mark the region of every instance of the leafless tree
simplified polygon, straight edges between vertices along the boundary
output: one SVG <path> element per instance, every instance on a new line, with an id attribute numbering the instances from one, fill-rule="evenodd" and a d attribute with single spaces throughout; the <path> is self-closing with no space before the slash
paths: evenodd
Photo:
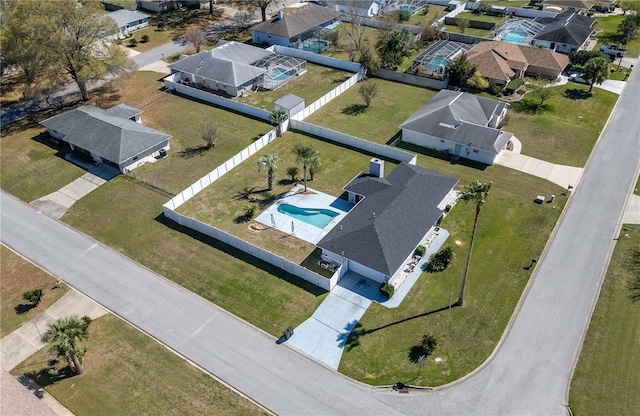
<path id="1" fill-rule="evenodd" d="M 184 36 L 187 41 L 192 44 L 196 50 L 196 53 L 199 53 L 202 45 L 206 42 L 206 33 L 202 29 L 193 27 L 187 30 Z"/>
<path id="2" fill-rule="evenodd" d="M 349 56 L 350 61 L 354 61 L 356 57 L 357 52 L 362 50 L 363 43 L 367 40 L 365 36 L 366 27 L 363 23 L 363 17 L 353 12 L 348 14 L 350 22 L 349 25 L 344 24 L 340 26 L 345 34 L 347 39 L 347 43 L 345 48 Z"/>

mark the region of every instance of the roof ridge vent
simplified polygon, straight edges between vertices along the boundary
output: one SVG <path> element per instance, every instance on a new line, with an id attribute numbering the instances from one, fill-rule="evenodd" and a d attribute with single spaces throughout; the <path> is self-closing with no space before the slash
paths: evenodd
<path id="1" fill-rule="evenodd" d="M 202 60 L 197 67 L 198 70 L 200 68 L 204 65 L 205 61 L 205 60 Z"/>

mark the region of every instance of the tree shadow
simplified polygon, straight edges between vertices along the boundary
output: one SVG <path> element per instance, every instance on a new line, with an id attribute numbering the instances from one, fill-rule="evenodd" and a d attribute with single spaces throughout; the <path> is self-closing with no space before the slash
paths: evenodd
<path id="1" fill-rule="evenodd" d="M 511 106 L 513 110 L 520 113 L 533 114 L 538 114 L 547 111 L 551 111 L 553 108 L 549 105 L 545 103 L 539 104 L 534 101 L 522 100 L 511 103 Z"/>
<path id="2" fill-rule="evenodd" d="M 410 362 L 416 364 L 420 362 L 420 358 L 424 356 L 426 358 L 423 347 L 419 345 L 414 345 L 409 349 L 408 354 L 408 358 Z"/>
<path id="3" fill-rule="evenodd" d="M 564 92 L 564 96 L 569 99 L 573 100 L 586 99 L 590 98 L 593 95 L 586 90 L 585 90 L 574 88 L 572 89 L 566 89 Z"/>
<path id="4" fill-rule="evenodd" d="M 256 257 L 214 238 L 208 236 L 190 228 L 183 226 L 172 220 L 166 217 L 161 213 L 154 219 L 159 223 L 173 230 L 190 237 L 197 241 L 204 243 L 237 259 L 252 266 L 264 271 L 317 297 L 323 294 L 327 293 L 327 291 L 317 286 L 266 262 L 263 261 Z"/>
<path id="5" fill-rule="evenodd" d="M 240 215 L 236 217 L 235 217 L 233 221 L 236 224 L 241 224 L 250 222 L 250 219 L 248 218 L 244 215 Z"/>
<path id="6" fill-rule="evenodd" d="M 277 183 L 278 186 L 289 186 L 294 184 L 298 182 L 298 180 L 284 179 L 280 179 Z"/>
<path id="7" fill-rule="evenodd" d="M 253 194 L 260 192 L 258 190 L 257 192 L 255 187 L 246 187 L 240 191 L 235 195 L 231 199 L 238 200 L 250 200 Z"/>
<path id="8" fill-rule="evenodd" d="M 207 152 L 210 148 L 210 147 L 205 145 L 203 146 L 193 147 L 185 149 L 179 152 L 178 153 L 179 156 L 186 159 L 193 158 L 193 157 L 200 156 Z"/>
<path id="9" fill-rule="evenodd" d="M 453 165 L 460 165 L 482 171 L 486 170 L 489 165 L 462 157 L 453 160 L 449 153 L 437 151 L 402 141 L 401 141 L 395 146 L 401 149 L 414 153 L 420 154 L 445 161 Z"/>
<path id="10" fill-rule="evenodd" d="M 56 383 L 60 381 L 65 379 L 70 378 L 76 375 L 68 366 L 64 367 L 59 369 L 48 367 L 36 371 L 32 371 L 24 374 L 24 376 L 32 380 L 39 386 L 43 388 Z"/>
<path id="11" fill-rule="evenodd" d="M 625 265 L 631 273 L 631 277 L 627 280 L 627 287 L 629 291 L 629 298 L 634 302 L 640 301 L 640 249 L 630 249 L 629 253 L 626 257 Z"/>
<path id="12" fill-rule="evenodd" d="M 371 329 L 365 329 L 359 321 L 351 331 L 345 342 L 345 347 L 347 351 L 351 351 L 354 348 L 360 345 L 360 339 L 364 336 L 389 327 L 407 322 L 416 319 L 424 317 L 448 310 L 453 307 L 457 307 L 456 303 L 451 304 L 431 311 L 409 317 L 393 322 Z"/>
<path id="13" fill-rule="evenodd" d="M 362 104 L 352 104 L 343 108 L 340 112 L 347 115 L 358 115 L 363 113 L 367 110 L 367 106 Z"/>
<path id="14" fill-rule="evenodd" d="M 36 307 L 36 305 L 30 304 L 19 304 L 14 307 L 14 309 L 17 315 L 21 315 L 26 313 Z"/>

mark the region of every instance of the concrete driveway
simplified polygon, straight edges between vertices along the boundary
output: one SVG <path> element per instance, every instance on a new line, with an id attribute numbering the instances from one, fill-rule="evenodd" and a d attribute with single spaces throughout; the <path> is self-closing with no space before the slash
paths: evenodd
<path id="1" fill-rule="evenodd" d="M 562 165 L 558 165 L 528 156 L 510 151 L 504 151 L 500 156 L 496 163 L 522 172 L 548 180 L 560 186 L 565 188 L 569 185 L 575 186 L 579 181 L 582 175 L 583 168 L 574 167 Z"/>
<path id="2" fill-rule="evenodd" d="M 59 219 L 76 201 L 85 196 L 120 173 L 115 167 L 103 163 L 94 167 L 88 172 L 79 178 L 67 185 L 57 191 L 31 202 L 30 205 L 40 212 L 53 218 Z"/>

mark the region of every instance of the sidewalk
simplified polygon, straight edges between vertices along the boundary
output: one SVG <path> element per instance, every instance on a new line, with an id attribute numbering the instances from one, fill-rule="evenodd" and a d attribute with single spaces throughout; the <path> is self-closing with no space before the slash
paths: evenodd
<path id="1" fill-rule="evenodd" d="M 88 297 L 72 289 L 40 315 L 26 323 L 16 330 L 0 340 L 0 350 L 2 397 L 2 414 L 12 415 L 33 414 L 43 415 L 56 414 L 60 416 L 74 415 L 43 389 L 26 377 L 17 377 L 18 383 L 14 383 L 13 377 L 8 373 L 23 361 L 45 346 L 41 341 L 41 335 L 46 329 L 49 324 L 60 318 L 73 315 L 82 316 L 89 316 L 92 320 L 104 315 L 108 312 Z M 45 409 L 29 399 L 20 400 L 19 397 L 27 397 L 22 392 L 30 391 L 49 408 Z M 5 394 L 12 398 L 5 400 Z M 20 389 L 19 384 L 25 386 Z M 53 413 L 46 410 L 51 409 Z M 33 397 L 30 393 L 28 396 Z"/>

